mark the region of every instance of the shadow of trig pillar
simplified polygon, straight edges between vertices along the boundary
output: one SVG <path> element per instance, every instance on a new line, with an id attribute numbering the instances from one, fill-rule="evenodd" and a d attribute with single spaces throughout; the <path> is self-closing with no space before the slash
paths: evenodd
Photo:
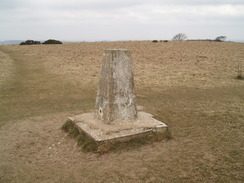
<path id="1" fill-rule="evenodd" d="M 136 101 L 136 97 L 135 92 L 133 75 L 132 68 L 131 54 L 129 50 L 119 49 L 113 49 L 111 50 L 105 50 L 103 58 L 97 94 L 96 101 L 96 115 L 98 119 L 104 123 L 109 124 L 123 123 L 125 121 L 135 120 L 137 116 Z"/>

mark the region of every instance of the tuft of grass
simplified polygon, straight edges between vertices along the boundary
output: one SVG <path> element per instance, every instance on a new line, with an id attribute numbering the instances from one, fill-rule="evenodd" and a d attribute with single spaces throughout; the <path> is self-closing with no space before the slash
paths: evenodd
<path id="1" fill-rule="evenodd" d="M 236 79 L 243 80 L 244 80 L 244 77 L 242 73 L 242 68 L 239 64 L 238 67 L 237 75 Z"/>
<path id="2" fill-rule="evenodd" d="M 166 133 L 165 131 L 163 135 L 164 139 L 169 140 L 173 139 L 173 137 L 170 129 L 168 127 Z"/>
<path id="3" fill-rule="evenodd" d="M 62 125 L 61 129 L 65 131 L 66 132 L 68 132 L 70 128 L 74 126 L 70 120 L 68 120 Z"/>
<path id="4" fill-rule="evenodd" d="M 67 120 L 62 126 L 61 129 L 68 133 L 68 136 L 77 140 L 77 146 L 81 147 L 84 152 L 89 152 L 96 151 L 98 147 L 97 143 L 89 138 L 85 133 L 79 132 L 77 128 L 76 128 L 71 120 Z"/>
<path id="5" fill-rule="evenodd" d="M 80 133 L 77 128 L 76 128 L 72 122 L 73 121 L 67 120 L 65 124 L 60 128 L 69 134 L 68 135 L 74 138 L 76 138 Z"/>
<path id="6" fill-rule="evenodd" d="M 77 138 L 77 145 L 82 148 L 82 151 L 85 152 L 95 152 L 97 150 L 98 146 L 98 144 L 94 141 L 92 140 L 88 137 L 87 137 L 85 133 L 80 132 Z"/>
<path id="7" fill-rule="evenodd" d="M 82 146 L 85 142 L 86 141 L 86 137 L 84 133 L 80 133 L 77 138 L 77 144 L 78 146 Z"/>
<path id="8" fill-rule="evenodd" d="M 239 75 L 235 78 L 239 80 L 244 80 L 244 76 Z"/>
<path id="9" fill-rule="evenodd" d="M 99 146 L 98 145 L 96 142 L 88 138 L 86 138 L 86 139 L 82 145 L 82 148 L 83 152 L 97 152 L 100 153 L 97 151 Z"/>

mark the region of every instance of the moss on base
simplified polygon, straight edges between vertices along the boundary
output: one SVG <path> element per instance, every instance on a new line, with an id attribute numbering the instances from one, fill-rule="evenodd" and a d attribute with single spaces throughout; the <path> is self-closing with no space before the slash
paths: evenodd
<path id="1" fill-rule="evenodd" d="M 76 139 L 77 141 L 77 145 L 82 148 L 83 151 L 86 152 L 96 152 L 98 147 L 98 144 L 94 141 L 87 137 L 85 133 L 82 133 L 78 131 L 78 130 L 70 120 L 67 120 L 61 128 L 63 130 L 68 133 L 68 137 L 69 136 Z"/>
<path id="2" fill-rule="evenodd" d="M 75 128 L 73 123 L 69 120 L 67 120 L 65 124 L 60 128 L 69 134 L 68 135 L 75 138 L 76 137 L 80 134 L 77 128 Z"/>

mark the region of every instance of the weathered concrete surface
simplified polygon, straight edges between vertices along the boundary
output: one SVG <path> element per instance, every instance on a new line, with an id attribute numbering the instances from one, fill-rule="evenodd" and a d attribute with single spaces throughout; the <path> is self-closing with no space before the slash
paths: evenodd
<path id="1" fill-rule="evenodd" d="M 157 132 L 163 133 L 161 134 L 167 133 L 167 126 L 163 123 L 153 118 L 152 115 L 144 112 L 138 112 L 138 114 L 136 120 L 134 120 L 124 121 L 120 123 L 116 123 L 116 125 L 110 125 L 102 122 L 98 120 L 97 119 L 94 115 L 94 113 L 86 113 L 72 117 L 69 118 L 79 130 L 81 132 L 83 132 L 96 142 L 115 140 L 119 141 L 126 140 L 142 135 L 145 135 L 152 132 L 158 133 Z"/>
<path id="2" fill-rule="evenodd" d="M 134 82 L 132 70 L 132 64 L 130 51 L 121 49 L 117 50 L 105 50 L 103 59 L 97 95 L 96 100 L 96 104 L 97 118 L 103 122 L 109 124 L 115 124 L 118 120 L 119 122 L 136 119 L 137 115 L 136 103 L 136 99 L 134 86 Z"/>
<path id="3" fill-rule="evenodd" d="M 130 51 L 121 49 L 117 50 L 106 50 L 104 53 L 101 70 L 99 84 L 96 98 L 95 113 L 87 113 L 68 118 L 70 119 L 80 132 L 84 132 L 90 138 L 97 142 L 108 141 L 112 140 L 117 141 L 121 141 L 128 140 L 135 137 L 146 135 L 153 132 L 160 132 L 162 135 L 169 130 L 165 124 L 153 118 L 152 115 L 144 112 L 137 112 L 136 99 L 133 76 L 131 56 Z M 138 110 L 143 109 L 141 105 Z"/>

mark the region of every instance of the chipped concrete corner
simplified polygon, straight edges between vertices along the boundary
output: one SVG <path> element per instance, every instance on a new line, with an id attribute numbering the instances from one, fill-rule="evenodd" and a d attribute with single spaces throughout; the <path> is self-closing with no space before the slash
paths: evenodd
<path id="1" fill-rule="evenodd" d="M 121 140 L 128 139 L 153 132 L 158 132 L 162 133 L 167 131 L 167 125 L 153 118 L 152 115 L 144 112 L 137 112 L 136 98 L 132 68 L 131 54 L 129 50 L 119 49 L 111 49 L 104 52 L 99 81 L 95 107 L 95 113 L 87 113 L 68 118 L 75 124 L 79 131 L 86 133 L 89 137 L 98 142 L 112 140 Z"/>

